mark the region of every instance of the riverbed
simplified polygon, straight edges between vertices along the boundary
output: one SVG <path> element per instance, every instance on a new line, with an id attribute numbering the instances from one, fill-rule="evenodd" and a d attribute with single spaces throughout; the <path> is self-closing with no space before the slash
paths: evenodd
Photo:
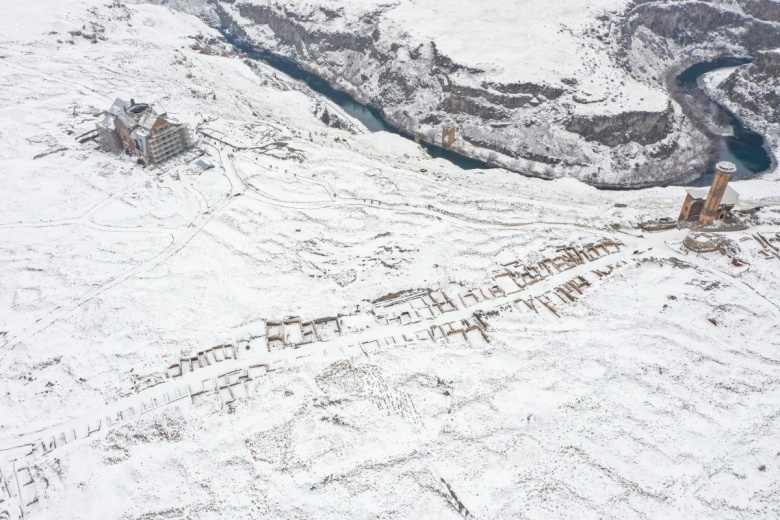
<path id="1" fill-rule="evenodd" d="M 733 179 L 745 179 L 767 170 L 773 163 L 764 146 L 764 140 L 762 136 L 743 125 L 736 116 L 706 95 L 699 85 L 702 76 L 718 69 L 734 67 L 750 63 L 751 58 L 724 58 L 692 65 L 677 76 L 676 83 L 682 93 L 699 99 L 706 97 L 705 115 L 717 123 L 724 131 L 720 133 L 708 132 L 709 137 L 715 142 L 719 154 L 713 164 L 722 161 L 734 162 L 738 169 Z M 313 90 L 333 101 L 348 114 L 358 120 L 371 132 L 391 132 L 407 138 L 414 138 L 408 133 L 391 125 L 383 118 L 380 111 L 358 102 L 348 94 L 333 87 L 323 79 L 303 69 L 291 59 L 251 47 L 246 43 L 223 32 L 226 39 L 251 59 L 260 60 L 293 78 L 305 83 Z M 449 149 L 426 143 L 422 145 L 432 157 L 445 159 L 464 169 L 488 169 L 490 165 L 482 161 L 465 156 Z M 710 186 L 714 173 L 714 167 L 689 184 L 695 186 Z"/>
<path id="2" fill-rule="evenodd" d="M 733 57 L 698 63 L 684 70 L 676 79 L 676 83 L 684 95 L 704 99 L 704 105 L 697 110 L 712 123 L 720 127 L 724 132 L 707 132 L 708 136 L 715 141 L 718 152 L 717 161 L 730 161 L 738 167 L 733 179 L 747 179 L 772 167 L 772 160 L 764 145 L 764 138 L 759 134 L 746 127 L 733 113 L 707 96 L 702 89 L 700 83 L 704 75 L 720 69 L 736 67 L 749 64 L 753 59 Z M 708 171 L 690 184 L 698 186 L 710 185 L 715 171 Z"/>

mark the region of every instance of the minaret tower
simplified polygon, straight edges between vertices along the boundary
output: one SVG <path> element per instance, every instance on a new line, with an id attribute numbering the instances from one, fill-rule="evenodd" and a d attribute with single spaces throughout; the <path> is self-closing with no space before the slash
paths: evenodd
<path id="1" fill-rule="evenodd" d="M 717 164 L 716 168 L 717 170 L 712 184 L 699 217 L 699 223 L 705 225 L 711 224 L 716 220 L 721 202 L 732 175 L 736 170 L 736 166 L 730 162 L 723 161 Z"/>

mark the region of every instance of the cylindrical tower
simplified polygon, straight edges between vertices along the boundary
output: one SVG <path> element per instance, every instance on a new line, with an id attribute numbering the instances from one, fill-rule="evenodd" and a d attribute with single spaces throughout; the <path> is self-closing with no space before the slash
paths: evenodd
<path id="1" fill-rule="evenodd" d="M 712 223 L 717 218 L 718 210 L 732 174 L 736 172 L 736 166 L 730 162 L 723 161 L 717 164 L 717 170 L 711 187 L 709 191 L 699 218 L 699 222 L 706 225 Z"/>

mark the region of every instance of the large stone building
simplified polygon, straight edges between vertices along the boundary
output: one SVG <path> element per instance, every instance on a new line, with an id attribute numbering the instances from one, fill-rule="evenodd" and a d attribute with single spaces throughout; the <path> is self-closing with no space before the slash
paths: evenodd
<path id="1" fill-rule="evenodd" d="M 98 135 L 102 148 L 107 151 L 118 153 L 124 151 L 140 158 L 147 164 L 159 163 L 188 149 L 193 143 L 192 135 L 189 126 L 168 118 L 165 111 L 145 103 L 137 103 L 131 98 L 130 102 L 117 98 L 111 107 L 97 124 Z"/>
<path id="2" fill-rule="evenodd" d="M 738 201 L 738 194 L 729 184 L 731 176 L 736 170 L 735 164 L 728 162 L 720 162 L 717 166 L 717 170 L 711 188 L 686 188 L 687 195 L 678 219 L 679 223 L 697 223 L 705 225 L 711 224 L 715 221 L 725 219 L 731 215 L 731 211 Z"/>

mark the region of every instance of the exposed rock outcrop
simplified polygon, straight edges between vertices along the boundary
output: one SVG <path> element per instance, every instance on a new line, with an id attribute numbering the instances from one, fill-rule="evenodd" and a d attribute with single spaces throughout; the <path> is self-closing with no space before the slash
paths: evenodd
<path id="1" fill-rule="evenodd" d="M 754 130 L 765 136 L 765 145 L 774 150 L 774 160 L 776 165 L 778 152 L 780 148 L 780 48 L 769 51 L 761 51 L 757 53 L 754 61 L 750 64 L 736 69 L 724 79 L 717 77 L 705 82 L 705 88 L 711 97 L 726 107 Z"/>
<path id="2" fill-rule="evenodd" d="M 723 91 L 731 104 L 737 106 L 754 115 L 750 118 L 753 124 L 770 126 L 780 124 L 780 49 L 758 52 L 755 59 L 751 64 L 732 74 L 719 85 L 719 89 Z"/>
<path id="3" fill-rule="evenodd" d="M 764 145 L 775 158 L 780 151 L 780 131 L 777 122 L 777 107 L 773 105 L 778 86 L 778 69 L 772 58 L 780 47 L 780 2 L 773 0 L 738 0 L 732 3 L 722 2 L 687 1 L 668 3 L 658 1 L 642 2 L 629 12 L 626 24 L 621 28 L 619 59 L 645 81 L 666 82 L 668 90 L 685 105 L 685 100 L 675 95 L 673 78 L 684 68 L 694 63 L 729 56 L 748 56 L 756 58 L 753 63 L 735 69 L 719 87 L 708 80 L 703 82 L 705 92 L 713 99 L 736 115 L 750 128 L 766 136 Z M 692 112 L 702 106 L 702 100 L 694 100 L 686 112 L 689 119 L 697 116 Z"/>
<path id="4" fill-rule="evenodd" d="M 614 147 L 627 144 L 633 141 L 643 145 L 649 145 L 660 141 L 670 133 L 672 111 L 671 104 L 665 112 L 626 112 L 616 116 L 606 115 L 580 116 L 574 117 L 567 122 L 566 127 L 568 131 L 580 134 L 587 140 L 596 141 L 610 147 Z"/>

